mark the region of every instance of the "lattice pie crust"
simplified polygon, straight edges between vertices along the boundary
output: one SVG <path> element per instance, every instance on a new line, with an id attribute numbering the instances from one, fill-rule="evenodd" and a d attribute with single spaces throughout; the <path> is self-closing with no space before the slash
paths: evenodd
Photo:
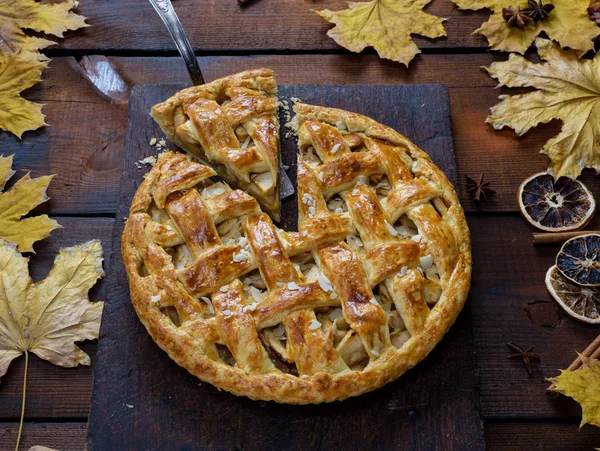
<path id="1" fill-rule="evenodd" d="M 211 165 L 222 178 L 254 196 L 273 218 L 279 220 L 280 199 L 279 176 L 279 152 L 277 102 L 277 85 L 272 71 L 268 69 L 256 69 L 225 77 L 203 85 L 191 87 L 178 92 L 166 101 L 154 106 L 151 112 L 152 116 L 171 141 L 203 162 Z"/>
<path id="2" fill-rule="evenodd" d="M 463 212 L 453 187 L 428 156 L 402 135 L 366 117 L 336 109 L 297 104 L 295 122 L 299 142 L 298 173 L 299 233 L 277 229 L 252 196 L 215 179 L 215 171 L 176 152 L 163 153 L 135 194 L 122 239 L 122 247 L 134 308 L 155 342 L 190 373 L 222 389 L 251 398 L 298 404 L 328 402 L 367 392 L 392 381 L 425 358 L 452 325 L 465 302 L 470 284 L 471 262 L 469 233 Z"/>

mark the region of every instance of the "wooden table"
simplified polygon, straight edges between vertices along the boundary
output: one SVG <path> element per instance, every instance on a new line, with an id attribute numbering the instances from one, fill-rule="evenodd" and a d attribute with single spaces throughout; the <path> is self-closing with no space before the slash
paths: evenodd
<path id="1" fill-rule="evenodd" d="M 342 0 L 321 0 L 318 4 L 303 0 L 258 0 L 242 9 L 235 0 L 179 0 L 174 3 L 197 52 L 206 80 L 262 65 L 274 69 L 279 83 L 382 83 L 386 84 L 443 83 L 449 87 L 461 197 L 473 236 L 474 270 L 470 301 L 481 403 L 487 444 L 490 450 L 523 449 L 565 450 L 588 449 L 600 443 L 600 430 L 589 425 L 578 431 L 581 412 L 571 399 L 550 400 L 546 395 L 546 377 L 557 375 L 600 331 L 562 316 L 545 291 L 543 278 L 557 251 L 557 246 L 533 247 L 531 229 L 518 214 L 514 195 L 522 179 L 547 167 L 547 159 L 538 153 L 541 145 L 560 130 L 559 122 L 542 125 L 518 140 L 510 130 L 496 132 L 483 121 L 498 95 L 512 91 L 492 89 L 496 83 L 479 68 L 507 57 L 486 51 L 486 40 L 471 33 L 486 17 L 486 12 L 460 12 L 447 0 L 434 0 L 427 11 L 446 18 L 447 39 L 415 39 L 423 51 L 407 69 L 396 63 L 380 59 L 372 52 L 351 55 L 324 35 L 330 26 L 310 11 L 311 7 L 339 9 L 346 3 Z M 41 83 L 27 93 L 27 98 L 45 103 L 50 127 L 25 134 L 22 141 L 5 133 L 0 134 L 0 154 L 14 154 L 18 177 L 31 170 L 33 176 L 57 173 L 48 192 L 52 199 L 40 209 L 58 220 L 65 227 L 37 245 L 31 260 L 33 278 L 44 278 L 59 247 L 98 237 L 104 242 L 106 266 L 110 265 L 110 238 L 114 220 L 127 115 L 127 91 L 133 85 L 151 83 L 188 83 L 185 68 L 163 26 L 146 0 L 82 0 L 79 8 L 92 27 L 67 34 L 67 39 L 47 51 L 53 60 Z M 62 369 L 31 356 L 22 450 L 38 444 L 65 450 L 80 450 L 84 446 L 92 383 L 93 368 Z M 11 366 L 0 387 L 0 450 L 12 450 L 15 442 L 20 411 L 24 359 L 17 360 Z M 477 176 L 484 172 L 498 194 L 488 203 L 476 204 L 465 191 L 464 175 Z M 543 358 L 534 364 L 531 378 L 520 362 L 508 359 L 507 340 L 525 346 L 534 345 Z M 596 193 L 600 193 L 600 182 L 589 173 L 582 178 Z M 103 300 L 106 284 L 101 282 L 92 292 L 92 299 Z M 97 343 L 84 343 L 83 347 L 93 358 Z M 120 78 L 111 78 L 111 66 Z M 107 84 L 115 90 L 106 95 Z"/>

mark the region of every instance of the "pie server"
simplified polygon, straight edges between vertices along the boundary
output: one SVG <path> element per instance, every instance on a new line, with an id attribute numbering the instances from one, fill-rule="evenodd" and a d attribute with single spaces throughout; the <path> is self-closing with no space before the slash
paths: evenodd
<path id="1" fill-rule="evenodd" d="M 181 23 L 174 9 L 170 0 L 149 0 L 149 1 L 162 20 L 184 60 L 193 85 L 199 85 L 205 83 L 201 70 L 199 66 L 191 44 L 184 31 Z M 280 181 L 281 199 L 294 195 L 294 188 L 283 167 L 280 167 Z"/>

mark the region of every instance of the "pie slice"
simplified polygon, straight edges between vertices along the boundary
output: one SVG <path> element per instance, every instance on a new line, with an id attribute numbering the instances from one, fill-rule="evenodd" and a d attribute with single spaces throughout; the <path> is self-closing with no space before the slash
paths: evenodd
<path id="1" fill-rule="evenodd" d="M 279 163 L 279 130 L 276 82 L 272 70 L 258 69 L 243 72 L 219 79 L 204 85 L 191 87 L 178 92 L 167 100 L 154 106 L 151 112 L 152 116 L 169 139 L 182 149 L 213 168 L 224 180 L 254 196 L 268 213 L 278 222 L 280 215 Z"/>
<path id="2" fill-rule="evenodd" d="M 123 232 L 122 249 L 134 308 L 153 339 L 170 357 L 197 377 L 227 391 L 250 398 L 297 404 L 328 402 L 366 393 L 394 380 L 425 358 L 454 323 L 466 300 L 471 276 L 470 238 L 465 217 L 452 184 L 428 156 L 405 137 L 367 117 L 337 109 L 298 104 L 294 124 L 298 134 L 298 233 L 277 228 L 251 196 L 214 179 L 215 171 L 173 151 L 162 154 L 137 191 Z"/>

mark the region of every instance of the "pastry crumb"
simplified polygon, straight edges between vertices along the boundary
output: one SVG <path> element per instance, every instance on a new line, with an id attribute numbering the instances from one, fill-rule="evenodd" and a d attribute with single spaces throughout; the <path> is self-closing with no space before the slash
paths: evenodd
<path id="1" fill-rule="evenodd" d="M 156 156 L 150 156 L 146 157 L 144 159 L 138 160 L 138 163 L 145 165 L 153 165 L 155 164 L 157 160 Z"/>

